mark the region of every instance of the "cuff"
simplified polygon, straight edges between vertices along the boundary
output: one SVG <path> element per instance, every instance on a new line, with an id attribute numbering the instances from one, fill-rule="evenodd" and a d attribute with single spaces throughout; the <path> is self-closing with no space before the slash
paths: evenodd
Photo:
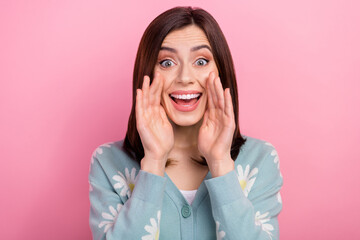
<path id="1" fill-rule="evenodd" d="M 135 185 L 134 189 L 132 193 L 132 197 L 139 199 L 143 201 L 152 203 L 157 206 L 160 206 L 163 198 L 166 185 L 166 178 L 141 170 L 140 170 L 135 180 Z"/>
<path id="2" fill-rule="evenodd" d="M 209 193 L 211 204 L 213 207 L 217 208 L 235 201 L 246 198 L 242 190 L 235 170 L 233 170 L 228 173 L 222 176 L 205 180 L 205 183 Z"/>

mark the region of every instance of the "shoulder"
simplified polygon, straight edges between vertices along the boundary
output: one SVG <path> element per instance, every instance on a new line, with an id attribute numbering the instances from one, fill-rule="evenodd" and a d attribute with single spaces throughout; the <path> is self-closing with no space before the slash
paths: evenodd
<path id="1" fill-rule="evenodd" d="M 255 138 L 243 135 L 244 139 L 246 140 L 243 146 L 241 147 L 237 160 L 242 157 L 258 157 L 265 156 L 271 154 L 276 154 L 276 150 L 274 146 L 269 142 L 265 140 Z"/>
<path id="2" fill-rule="evenodd" d="M 121 141 L 111 142 L 105 143 L 97 147 L 93 152 L 91 159 L 91 168 L 96 166 L 106 173 L 107 176 L 112 176 L 120 172 L 124 173 L 127 172 L 131 172 L 135 167 L 135 170 L 139 170 L 140 167 L 138 162 L 135 161 L 133 157 L 126 152 L 123 147 L 123 140 L 119 140 Z"/>
<path id="3" fill-rule="evenodd" d="M 238 156 L 235 162 L 235 166 L 237 169 L 242 168 L 244 172 L 247 167 L 249 170 L 257 168 L 258 171 L 261 168 L 269 168 L 275 170 L 279 168 L 279 160 L 277 152 L 274 146 L 269 142 L 265 140 L 257 139 L 252 137 L 246 136 L 242 136 L 247 140 L 241 148 Z"/>
<path id="4" fill-rule="evenodd" d="M 119 141 L 102 144 L 95 149 L 91 157 L 90 171 L 89 174 L 90 191 L 92 195 L 101 194 L 96 196 L 101 197 L 107 192 L 116 193 L 124 203 L 130 197 L 136 181 L 137 176 L 140 171 L 140 166 L 138 162 L 123 149 L 123 140 Z"/>
<path id="5" fill-rule="evenodd" d="M 270 192 L 266 194 L 277 194 L 283 183 L 282 175 L 281 175 L 279 167 L 279 160 L 277 152 L 274 146 L 267 141 L 245 136 L 246 141 L 244 145 L 243 145 L 235 162 L 235 170 L 238 176 L 240 184 L 244 192 L 245 196 L 249 196 L 250 199 L 260 199 L 265 196 L 265 192 Z"/>

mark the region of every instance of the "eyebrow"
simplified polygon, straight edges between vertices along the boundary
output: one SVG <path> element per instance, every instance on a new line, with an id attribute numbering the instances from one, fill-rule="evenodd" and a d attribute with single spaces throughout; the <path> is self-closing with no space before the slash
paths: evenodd
<path id="1" fill-rule="evenodd" d="M 208 49 L 211 53 L 212 52 L 211 48 L 207 45 L 203 44 L 205 45 L 201 45 L 193 47 L 191 49 L 192 52 L 197 51 L 204 48 Z M 175 53 L 177 53 L 177 50 L 173 48 L 163 46 L 159 49 L 162 50 L 164 50 L 169 51 Z"/>
<path id="2" fill-rule="evenodd" d="M 203 44 L 205 45 L 194 46 L 196 47 L 191 48 L 191 51 L 195 51 L 199 50 L 203 48 L 207 48 L 210 52 L 212 52 L 211 48 L 207 45 Z"/>
<path id="3" fill-rule="evenodd" d="M 178 53 L 177 52 L 174 48 L 166 47 L 161 47 L 160 50 L 164 50 L 169 51 L 174 53 Z"/>

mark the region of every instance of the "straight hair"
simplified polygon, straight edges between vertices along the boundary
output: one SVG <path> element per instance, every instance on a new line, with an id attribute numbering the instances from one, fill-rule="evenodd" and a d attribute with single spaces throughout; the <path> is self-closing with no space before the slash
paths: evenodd
<path id="1" fill-rule="evenodd" d="M 137 53 L 135 63 L 133 75 L 132 109 L 129 117 L 128 126 L 123 146 L 125 151 L 139 163 L 144 156 L 144 151 L 139 134 L 136 127 L 136 117 L 135 113 L 136 97 L 136 90 L 142 87 L 144 75 L 148 75 L 152 82 L 155 66 L 162 43 L 166 36 L 172 31 L 180 29 L 194 24 L 203 30 L 211 46 L 214 58 L 219 74 L 223 88 L 229 88 L 232 98 L 236 126 L 234 131 L 231 149 L 231 156 L 234 162 L 240 151 L 241 146 L 245 143 L 246 139 L 241 136 L 239 126 L 238 107 L 238 95 L 236 79 L 232 57 L 226 40 L 217 22 L 209 13 L 202 9 L 189 7 L 175 7 L 164 12 L 154 19 L 149 25 L 142 36 Z M 207 165 L 204 156 L 201 159 L 191 158 L 202 165 Z"/>

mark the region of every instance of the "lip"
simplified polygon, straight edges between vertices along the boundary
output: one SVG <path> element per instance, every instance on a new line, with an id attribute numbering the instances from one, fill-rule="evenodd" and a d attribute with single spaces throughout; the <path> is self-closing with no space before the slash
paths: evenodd
<path id="1" fill-rule="evenodd" d="M 194 90 L 176 90 L 178 91 L 171 92 L 170 95 L 173 94 L 181 95 L 182 94 L 198 94 L 196 93 L 202 94 L 202 92 Z"/>
<path id="2" fill-rule="evenodd" d="M 194 90 L 176 90 L 178 91 L 171 92 L 169 95 L 170 100 L 172 103 L 175 109 L 182 112 L 190 112 L 195 110 L 199 104 L 200 101 L 202 96 L 202 92 Z M 171 94 L 177 95 L 188 94 L 201 94 L 199 98 L 196 102 L 195 104 L 191 105 L 180 105 L 175 102 L 171 97 Z"/>

